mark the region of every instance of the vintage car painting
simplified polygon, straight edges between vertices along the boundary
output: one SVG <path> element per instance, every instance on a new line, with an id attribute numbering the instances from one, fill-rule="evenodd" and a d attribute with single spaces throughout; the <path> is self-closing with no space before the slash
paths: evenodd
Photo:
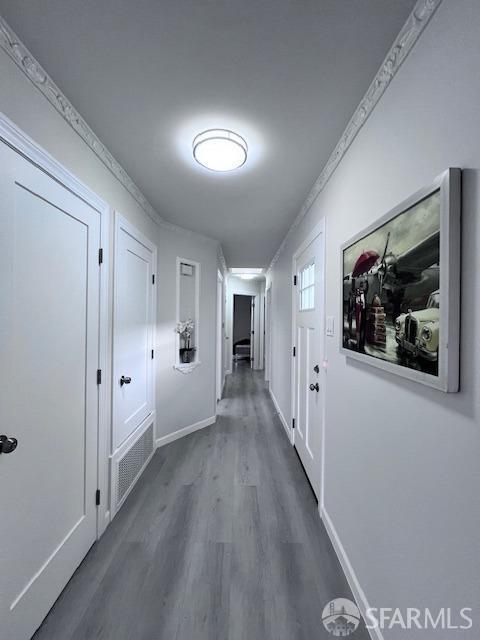
<path id="1" fill-rule="evenodd" d="M 417 192 L 341 245 L 341 325 L 340 350 L 346 356 L 420 383 L 448 392 L 458 392 L 459 379 L 460 204 L 461 174 L 460 169 L 449 169 L 434 180 L 432 184 Z"/>
<path id="2" fill-rule="evenodd" d="M 426 308 L 421 310 L 415 311 L 409 310 L 409 312 L 402 314 L 396 319 L 395 328 L 396 334 L 395 338 L 400 352 L 412 357 L 419 357 L 432 362 L 438 360 L 439 335 L 440 315 L 440 291 L 438 290 L 430 294 Z"/>

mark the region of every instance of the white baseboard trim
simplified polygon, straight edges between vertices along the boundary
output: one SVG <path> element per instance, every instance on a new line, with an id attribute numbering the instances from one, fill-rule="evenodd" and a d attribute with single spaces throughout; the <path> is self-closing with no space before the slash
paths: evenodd
<path id="1" fill-rule="evenodd" d="M 366 613 L 370 606 L 366 596 L 361 586 L 351 563 L 330 517 L 324 507 L 320 511 L 321 517 L 346 577 L 355 600 L 364 620 L 366 620 Z M 367 629 L 372 640 L 384 640 L 383 634 L 378 627 L 373 629 Z"/>
<path id="2" fill-rule="evenodd" d="M 287 434 L 290 443 L 292 443 L 292 431 L 287 422 L 281 410 L 278 402 L 269 384 L 269 392 L 274 405 L 281 422 Z"/>
<path id="3" fill-rule="evenodd" d="M 215 415 L 183 428 L 161 437 L 156 439 L 156 448 L 161 447 L 170 443 L 189 434 L 206 427 L 216 422 L 216 415 Z"/>

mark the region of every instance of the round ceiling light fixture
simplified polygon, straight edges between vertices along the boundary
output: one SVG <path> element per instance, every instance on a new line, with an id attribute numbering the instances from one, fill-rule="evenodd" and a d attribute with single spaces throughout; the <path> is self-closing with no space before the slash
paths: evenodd
<path id="1" fill-rule="evenodd" d="M 193 156 L 198 163 L 210 170 L 220 172 L 232 171 L 240 167 L 246 162 L 248 149 L 246 141 L 239 135 L 229 130 L 221 129 L 213 129 L 202 132 L 193 139 Z"/>

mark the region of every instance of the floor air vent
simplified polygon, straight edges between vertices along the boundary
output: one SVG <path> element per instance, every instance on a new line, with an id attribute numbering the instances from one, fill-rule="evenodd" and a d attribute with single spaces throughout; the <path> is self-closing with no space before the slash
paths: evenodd
<path id="1" fill-rule="evenodd" d="M 146 464 L 149 460 L 154 451 L 153 424 L 150 424 L 136 441 L 118 461 L 117 465 L 116 492 L 116 509 L 120 506 L 132 487 Z"/>

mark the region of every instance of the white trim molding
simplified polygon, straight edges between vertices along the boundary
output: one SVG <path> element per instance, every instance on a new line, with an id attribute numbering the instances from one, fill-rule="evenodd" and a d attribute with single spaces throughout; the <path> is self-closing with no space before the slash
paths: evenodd
<path id="1" fill-rule="evenodd" d="M 216 416 L 212 416 L 210 417 L 188 426 L 177 430 L 169 434 L 165 435 L 161 437 L 156 439 L 156 447 L 158 448 L 166 445 L 189 434 L 209 426 L 216 422 Z"/>
<path id="2" fill-rule="evenodd" d="M 281 423 L 284 428 L 290 443 L 293 445 L 292 430 L 289 426 L 281 410 L 277 400 L 269 384 L 268 389 L 273 403 L 277 414 L 279 418 Z"/>
<path id="3" fill-rule="evenodd" d="M 320 507 L 320 515 L 346 577 L 354 598 L 364 620 L 367 618 L 367 611 L 371 608 L 345 549 L 340 539 L 332 521 L 325 508 L 326 507 Z M 367 630 L 373 640 L 384 640 L 383 635 L 378 627 Z"/>
<path id="4" fill-rule="evenodd" d="M 289 239 L 310 209 L 318 196 L 323 190 L 350 146 L 367 120 L 399 69 L 437 9 L 443 0 L 418 0 L 403 27 L 389 51 L 380 68 L 349 122 L 335 148 L 309 193 L 300 211 L 288 231 L 280 246 L 272 259 L 267 272 L 273 268 Z"/>
<path id="5" fill-rule="evenodd" d="M 212 242 L 219 242 L 212 238 L 179 226 L 164 220 L 153 207 L 126 171 L 114 157 L 93 131 L 52 79 L 4 19 L 0 15 L 0 46 L 33 84 L 46 98 L 50 103 L 63 118 L 82 139 L 91 150 L 130 194 L 154 223 L 171 231 L 179 232 Z M 223 253 L 220 247 L 222 257 Z"/>
<path id="6" fill-rule="evenodd" d="M 222 277 L 225 277 L 228 271 L 228 269 L 227 265 L 221 244 L 219 242 L 218 246 L 217 251 L 218 260 L 222 268 Z"/>

